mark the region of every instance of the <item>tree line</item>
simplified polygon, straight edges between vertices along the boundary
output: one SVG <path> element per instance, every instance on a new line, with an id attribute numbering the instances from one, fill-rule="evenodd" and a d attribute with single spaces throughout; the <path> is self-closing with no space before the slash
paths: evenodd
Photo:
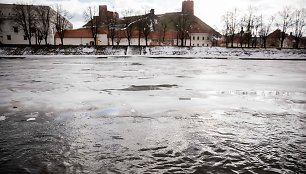
<path id="1" fill-rule="evenodd" d="M 92 37 L 94 41 L 94 46 L 98 45 L 98 34 L 102 29 L 106 29 L 107 33 L 108 45 L 119 45 L 122 37 L 126 38 L 130 47 L 133 36 L 133 34 L 138 33 L 138 45 L 141 46 L 141 39 L 144 38 L 146 47 L 148 45 L 149 35 L 153 32 L 158 31 L 162 37 L 159 42 L 165 42 L 166 32 L 172 30 L 176 31 L 176 35 L 177 45 L 186 46 L 186 39 L 191 39 L 191 32 L 193 19 L 192 15 L 180 13 L 169 18 L 160 17 L 157 24 L 157 17 L 154 13 L 154 11 L 144 10 L 144 12 L 136 11 L 132 9 L 128 9 L 121 12 L 123 18 L 119 19 L 118 14 L 114 12 L 101 18 L 99 15 L 99 11 L 96 7 L 90 6 L 83 11 L 83 16 L 86 23 L 85 27 L 90 29 Z M 43 40 L 47 46 L 48 42 L 48 37 L 54 28 L 61 42 L 61 45 L 64 45 L 65 31 L 71 29 L 69 21 L 72 17 L 67 10 L 63 9 L 61 5 L 55 5 L 54 10 L 48 6 L 28 4 L 26 3 L 20 3 L 14 5 L 12 10 L 14 14 L 14 23 L 18 25 L 18 28 L 22 29 L 25 37 L 31 46 L 32 44 L 32 38 L 35 38 L 35 45 L 41 45 Z"/>
<path id="2" fill-rule="evenodd" d="M 298 48 L 302 37 L 305 32 L 306 26 L 306 8 L 294 9 L 290 7 L 285 7 L 276 14 L 276 15 L 268 17 L 264 17 L 263 15 L 258 13 L 258 9 L 250 5 L 245 12 L 238 12 L 238 9 L 236 8 L 231 11 L 226 12 L 222 17 L 223 23 L 224 24 L 223 33 L 225 37 L 225 41 L 226 47 L 234 47 L 234 43 L 236 42 L 236 47 L 260 47 L 267 48 L 267 43 L 268 35 L 273 32 L 272 28 L 277 28 L 281 30 L 279 37 L 280 44 L 279 48 L 283 48 L 286 37 L 286 33 L 289 32 L 291 33 L 295 43 L 293 46 L 294 48 Z"/>
<path id="3" fill-rule="evenodd" d="M 119 20 L 114 12 L 110 15 L 104 16 L 105 19 L 97 18 L 98 9 L 92 6 L 85 9 L 83 14 L 84 18 L 87 23 L 85 26 L 91 30 L 92 36 L 95 45 L 97 45 L 97 36 L 100 28 L 106 28 L 108 35 L 107 39 L 111 39 L 112 42 L 108 41 L 108 45 L 120 44 L 122 37 L 126 38 L 130 47 L 133 34 L 137 33 L 138 37 L 138 46 L 142 45 L 141 44 L 141 38 L 144 38 L 146 47 L 148 44 L 149 35 L 153 32 L 158 31 L 162 37 L 160 38 L 160 42 L 165 42 L 166 31 L 170 31 L 170 28 L 175 30 L 177 32 L 176 36 L 178 46 L 180 41 L 181 46 L 186 45 L 186 40 L 190 37 L 192 20 L 192 16 L 189 14 L 180 14 L 169 17 L 171 18 L 156 17 L 153 10 L 146 10 L 142 13 L 132 9 L 128 9 L 121 12 L 123 18 Z"/>
<path id="4" fill-rule="evenodd" d="M 138 45 L 142 44 L 141 43 L 141 38 L 143 37 L 145 38 L 146 46 L 148 45 L 148 37 L 151 32 L 155 30 L 155 20 L 154 11 L 149 11 L 147 10 L 143 13 L 138 12 L 131 9 L 126 10 L 122 12 L 123 17 L 121 21 L 116 12 L 110 12 L 110 15 L 104 14 L 106 16 L 98 16 L 98 10 L 95 6 L 90 6 L 84 10 L 83 15 L 86 23 L 85 27 L 89 28 L 91 32 L 93 40 L 95 45 L 97 45 L 97 36 L 100 31 L 98 30 L 102 28 L 107 30 L 108 45 L 119 45 L 122 38 L 123 37 L 127 38 L 128 44 L 130 47 L 132 38 L 135 30 L 138 34 Z"/>

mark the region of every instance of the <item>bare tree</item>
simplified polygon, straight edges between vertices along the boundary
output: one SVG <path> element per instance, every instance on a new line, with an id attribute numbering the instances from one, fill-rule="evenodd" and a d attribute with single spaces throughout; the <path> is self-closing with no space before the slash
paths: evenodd
<path id="1" fill-rule="evenodd" d="M 63 9 L 62 6 L 58 5 L 57 4 L 56 9 L 55 26 L 57 33 L 60 38 L 61 42 L 61 46 L 62 44 L 63 46 L 64 42 L 65 31 L 70 28 L 70 24 L 68 20 L 69 19 L 71 19 L 71 17 L 68 12 L 68 11 Z"/>
<path id="2" fill-rule="evenodd" d="M 225 13 L 222 17 L 222 18 L 224 22 L 224 31 L 223 31 L 225 36 L 226 46 L 227 48 L 230 41 L 231 44 L 231 47 L 233 47 L 235 35 L 238 29 L 239 24 L 237 20 L 237 9 L 236 7 L 233 11 L 229 11 Z"/>
<path id="3" fill-rule="evenodd" d="M 143 26 L 142 31 L 143 29 L 143 33 L 145 38 L 146 46 L 148 46 L 148 37 L 151 32 L 154 31 L 155 22 L 154 21 L 154 13 L 151 9 L 150 13 L 145 15 L 146 17 L 142 20 L 143 24 L 142 24 Z"/>
<path id="4" fill-rule="evenodd" d="M 161 16 L 158 24 L 159 31 L 161 31 L 162 36 L 162 40 L 160 41 L 165 42 L 165 36 L 168 29 L 171 24 L 171 22 L 173 21 L 169 20 L 169 18 Z"/>
<path id="5" fill-rule="evenodd" d="M 299 48 L 299 44 L 305 30 L 306 22 L 306 9 L 304 8 L 300 9 L 298 9 L 294 11 L 294 16 L 293 20 L 294 24 L 293 25 L 294 37 L 295 43 L 294 48 L 298 49 Z"/>
<path id="6" fill-rule="evenodd" d="M 225 37 L 226 47 L 228 47 L 229 42 L 230 26 L 230 12 L 225 12 L 227 13 L 222 16 L 224 23 L 224 28 L 223 32 Z"/>
<path id="7" fill-rule="evenodd" d="M 283 44 L 286 37 L 286 33 L 288 29 L 292 24 L 292 11 L 290 7 L 285 7 L 277 14 L 279 14 L 279 18 L 276 24 L 277 26 L 277 27 L 281 28 L 281 34 L 280 39 L 281 43 L 280 47 L 281 49 L 283 48 Z"/>
<path id="8" fill-rule="evenodd" d="M 256 48 L 258 43 L 258 39 L 257 41 L 259 35 L 260 23 L 260 16 L 255 16 L 253 24 L 255 24 L 252 26 L 254 26 L 252 34 L 254 38 L 253 42 L 252 43 L 252 47 L 255 47 Z"/>
<path id="9" fill-rule="evenodd" d="M 121 30 L 116 30 L 115 35 L 115 41 L 117 46 L 119 46 L 121 41 L 122 36 L 121 35 Z"/>
<path id="10" fill-rule="evenodd" d="M 184 13 L 177 15 L 176 19 L 174 19 L 174 24 L 176 28 L 178 40 L 180 40 L 181 47 L 182 46 L 184 46 L 185 41 L 189 36 L 189 34 L 188 34 L 191 29 L 192 20 L 192 16 L 189 14 L 182 14 Z"/>
<path id="11" fill-rule="evenodd" d="M 248 8 L 248 12 L 245 16 L 247 17 L 244 18 L 245 28 L 246 30 L 244 35 L 245 35 L 247 42 L 248 49 L 250 47 L 252 38 L 255 34 L 254 31 L 256 23 L 256 17 L 255 13 L 257 9 L 252 6 L 249 6 Z"/>
<path id="12" fill-rule="evenodd" d="M 116 26 L 117 24 L 117 18 L 114 13 L 112 16 L 108 18 L 109 20 L 109 35 L 111 39 L 112 46 L 114 45 L 114 41 L 117 31 L 118 30 Z"/>
<path id="13" fill-rule="evenodd" d="M 233 47 L 235 35 L 237 28 L 238 24 L 237 19 L 237 11 L 238 11 L 236 7 L 232 12 L 229 12 L 229 32 L 231 44 L 231 47 Z"/>
<path id="14" fill-rule="evenodd" d="M 16 14 L 15 19 L 16 24 L 24 31 L 25 36 L 27 39 L 29 43 L 29 45 L 32 45 L 31 41 L 33 34 L 33 30 L 35 30 L 35 10 L 33 5 L 27 4 L 16 4 L 18 5 L 14 5 L 13 10 L 14 13 Z"/>
<path id="15" fill-rule="evenodd" d="M 131 40 L 134 28 L 135 20 L 136 20 L 135 17 L 132 16 L 135 15 L 135 11 L 133 9 L 129 9 L 122 12 L 122 13 L 124 17 L 124 21 L 125 29 L 124 27 L 125 32 L 128 42 L 128 46 L 132 45 L 131 44 Z"/>
<path id="16" fill-rule="evenodd" d="M 150 20 L 147 19 L 142 21 L 143 25 L 142 23 L 143 26 L 142 31 L 144 35 L 145 39 L 146 46 L 148 46 L 148 37 L 151 32 L 150 24 L 151 26 L 150 21 Z"/>
<path id="17" fill-rule="evenodd" d="M 262 47 L 267 48 L 267 42 L 268 34 L 269 36 L 271 29 L 272 24 L 273 26 L 274 20 L 274 16 L 271 16 L 267 22 L 265 23 L 263 16 L 261 14 L 260 18 L 259 31 L 259 36 L 261 37 L 262 41 Z"/>
<path id="18" fill-rule="evenodd" d="M 85 21 L 89 24 L 89 29 L 90 27 L 92 37 L 94 41 L 94 46 L 98 45 L 97 44 L 97 39 L 99 24 L 99 22 L 96 15 L 97 15 L 97 9 L 94 7 L 89 6 L 83 13 Z"/>
<path id="19" fill-rule="evenodd" d="M 114 12 L 109 12 L 111 13 L 106 13 L 103 18 L 104 23 L 107 27 L 108 39 L 108 46 L 109 44 L 109 38 L 111 38 L 112 45 L 114 45 L 114 40 L 116 33 L 117 26 L 116 28 L 116 26 L 119 18 L 118 13 Z"/>
<path id="20" fill-rule="evenodd" d="M 142 16 L 139 16 L 136 23 L 136 27 L 135 25 L 137 32 L 138 30 L 138 46 L 141 46 L 141 41 L 142 31 L 144 27 L 144 21 L 143 23 L 142 19 L 143 21 Z"/>
<path id="21" fill-rule="evenodd" d="M 37 6 L 35 9 L 37 16 L 38 19 L 37 24 L 37 32 L 39 33 L 38 40 L 40 43 L 41 39 L 42 38 L 43 38 L 45 42 L 45 45 L 49 44 L 48 43 L 48 37 L 50 33 L 50 24 L 53 13 L 51 13 L 51 8 L 48 6 Z"/>
<path id="22" fill-rule="evenodd" d="M 244 42 L 244 38 L 245 30 L 244 32 L 245 25 L 245 21 L 246 21 L 245 17 L 242 17 L 238 25 L 239 25 L 240 29 L 239 34 L 239 40 L 240 46 L 242 49 Z"/>

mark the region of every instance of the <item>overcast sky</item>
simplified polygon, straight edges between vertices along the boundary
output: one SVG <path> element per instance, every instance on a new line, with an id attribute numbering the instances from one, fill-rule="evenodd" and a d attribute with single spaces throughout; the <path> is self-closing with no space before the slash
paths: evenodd
<path id="1" fill-rule="evenodd" d="M 0 0 L 1 3 L 11 3 L 28 2 L 36 4 L 50 5 L 51 6 L 55 4 L 62 4 L 64 9 L 68 10 L 73 17 L 71 21 L 76 29 L 80 27 L 84 24 L 83 12 L 86 7 L 90 6 L 107 5 L 110 10 L 114 10 L 120 13 L 125 9 L 129 8 L 134 9 L 140 11 L 144 11 L 144 9 L 155 9 L 156 14 L 179 11 L 181 10 L 181 4 L 183 0 Z M 250 5 L 258 8 L 257 13 L 266 16 L 276 15 L 284 6 L 290 6 L 294 8 L 306 8 L 306 0 L 195 0 L 195 15 L 202 19 L 205 22 L 212 27 L 220 31 L 223 25 L 222 20 L 222 15 L 226 13 L 226 11 L 233 10 L 235 7 L 238 8 L 241 14 L 246 11 L 246 10 Z"/>

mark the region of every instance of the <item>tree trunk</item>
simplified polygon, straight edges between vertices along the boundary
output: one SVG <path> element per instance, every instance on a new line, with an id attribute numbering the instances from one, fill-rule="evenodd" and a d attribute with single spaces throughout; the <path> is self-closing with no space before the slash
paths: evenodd
<path id="1" fill-rule="evenodd" d="M 146 46 L 148 46 L 148 36 L 145 36 Z"/>
<path id="2" fill-rule="evenodd" d="M 47 42 L 48 37 L 47 36 L 43 39 L 45 40 L 45 45 L 48 45 L 48 40 Z"/>
<path id="3" fill-rule="evenodd" d="M 138 40 L 138 45 L 140 48 L 140 43 L 141 35 L 139 31 Z"/>
<path id="4" fill-rule="evenodd" d="M 300 38 L 298 37 L 296 38 L 295 47 L 297 49 L 299 49 Z"/>
<path id="5" fill-rule="evenodd" d="M 28 38 L 29 46 L 31 46 L 32 45 L 31 40 L 31 38 L 30 37 L 26 37 Z"/>
<path id="6" fill-rule="evenodd" d="M 257 36 L 255 36 L 255 40 L 254 41 L 255 43 L 254 44 L 256 49 L 257 45 Z"/>
<path id="7" fill-rule="evenodd" d="M 267 37 L 265 35 L 263 38 L 263 43 L 265 49 L 266 47 Z"/>
<path id="8" fill-rule="evenodd" d="M 281 35 L 281 43 L 280 48 L 282 49 L 283 48 L 283 44 L 285 39 L 285 34 L 283 32 Z"/>

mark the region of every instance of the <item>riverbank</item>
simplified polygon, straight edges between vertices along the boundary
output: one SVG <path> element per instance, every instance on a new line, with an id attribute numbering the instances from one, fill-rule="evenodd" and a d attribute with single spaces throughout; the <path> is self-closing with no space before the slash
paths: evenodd
<path id="1" fill-rule="evenodd" d="M 218 58 L 227 58 L 231 57 L 248 58 L 265 58 L 269 59 L 273 58 L 280 59 L 284 58 L 285 59 L 305 59 L 306 55 L 306 50 L 304 49 L 296 50 L 298 49 L 282 49 L 282 50 L 270 48 L 269 49 L 255 48 L 248 49 L 244 48 L 235 48 L 213 47 L 170 47 L 168 46 L 164 47 L 160 46 L 154 47 L 139 47 L 135 46 L 129 47 L 123 46 L 117 47 L 109 46 L 103 47 L 99 47 L 69 46 L 36 46 L 32 47 L 20 46 L 11 46 L 7 47 L 0 47 L 0 56 L 13 56 L 17 55 L 21 56 L 36 55 L 80 55 L 78 56 L 85 55 L 98 55 L 96 56 L 102 55 L 109 56 L 113 55 L 120 56 L 129 56 L 142 55 L 140 56 L 163 57 L 182 57 L 184 58 L 189 57 L 193 58 L 195 57 Z"/>

